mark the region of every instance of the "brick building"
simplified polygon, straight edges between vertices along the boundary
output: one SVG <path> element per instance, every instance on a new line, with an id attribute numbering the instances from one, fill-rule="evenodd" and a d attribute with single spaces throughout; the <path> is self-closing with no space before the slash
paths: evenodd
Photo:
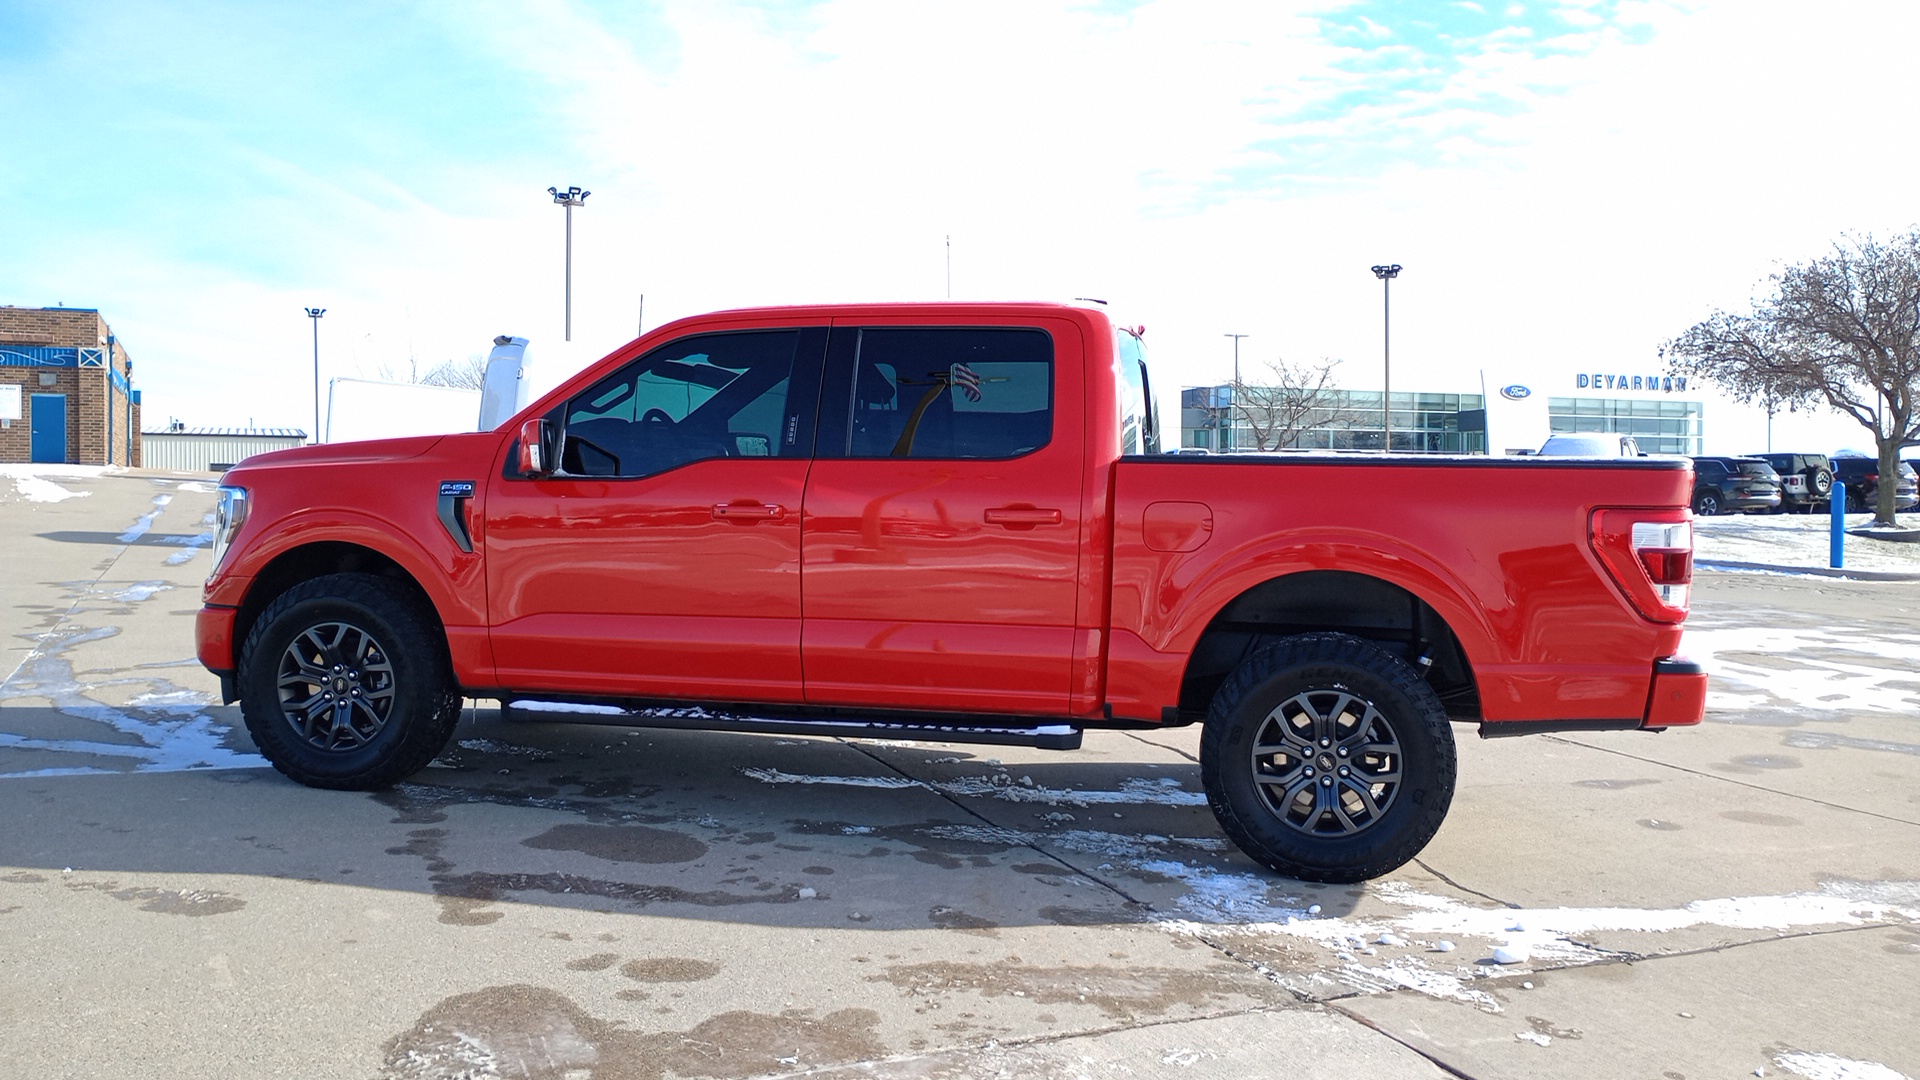
<path id="1" fill-rule="evenodd" d="M 0 306 L 0 463 L 36 462 L 136 466 L 141 464 L 140 393 L 131 386 L 131 363 L 127 352 L 97 309 Z"/>

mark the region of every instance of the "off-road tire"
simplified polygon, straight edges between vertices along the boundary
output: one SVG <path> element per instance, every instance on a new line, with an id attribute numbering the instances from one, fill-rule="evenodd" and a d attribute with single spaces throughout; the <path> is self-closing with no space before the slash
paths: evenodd
<path id="1" fill-rule="evenodd" d="M 1830 471 L 1823 469 L 1816 469 L 1808 479 L 1809 489 L 1813 496 L 1824 497 L 1830 493 L 1833 482 L 1833 477 Z"/>
<path id="2" fill-rule="evenodd" d="M 442 632 L 425 601 L 402 585 L 370 574 L 340 573 L 301 582 L 272 601 L 255 622 L 242 649 L 238 673 L 242 714 L 256 746 L 278 771 L 303 785 L 330 789 L 377 791 L 424 768 L 447 744 L 460 717 L 462 703 Z"/>
<path id="3" fill-rule="evenodd" d="M 1348 884 L 1384 875 L 1414 858 L 1435 835 L 1449 809 L 1458 765 L 1451 727 L 1437 695 L 1412 666 L 1368 641 L 1342 633 L 1312 633 L 1285 638 L 1256 652 L 1229 676 L 1216 695 L 1201 738 L 1201 771 L 1210 806 L 1225 833 L 1248 856 L 1278 872 L 1305 881 Z M 1370 782 L 1385 775 L 1395 778 L 1389 786 Z M 1282 752 L 1256 754 L 1256 747 Z"/>

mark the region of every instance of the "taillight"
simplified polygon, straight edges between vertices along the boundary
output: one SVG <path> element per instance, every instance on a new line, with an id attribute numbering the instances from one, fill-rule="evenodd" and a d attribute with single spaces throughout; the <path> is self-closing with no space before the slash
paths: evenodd
<path id="1" fill-rule="evenodd" d="M 1594 511 L 1590 524 L 1590 541 L 1595 552 L 1625 596 L 1641 614 L 1653 621 L 1675 623 L 1683 621 L 1687 615 L 1693 564 L 1693 536 L 1691 516 L 1685 509 L 1607 509 Z"/>

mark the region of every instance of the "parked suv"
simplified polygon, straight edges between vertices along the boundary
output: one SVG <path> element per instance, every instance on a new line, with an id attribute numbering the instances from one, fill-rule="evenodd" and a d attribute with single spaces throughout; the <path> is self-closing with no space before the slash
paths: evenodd
<path id="1" fill-rule="evenodd" d="M 1765 461 L 1779 474 L 1781 485 L 1781 510 L 1810 512 L 1827 502 L 1834 478 L 1832 462 L 1827 455 L 1815 453 L 1769 453 L 1746 455 Z"/>
<path id="2" fill-rule="evenodd" d="M 1873 512 L 1876 508 L 1879 476 L 1877 458 L 1861 456 L 1837 456 L 1832 459 L 1835 478 L 1846 486 L 1847 511 L 1857 513 Z M 1898 465 L 1899 477 L 1895 491 L 1895 510 L 1910 510 L 1920 505 L 1920 482 L 1913 467 L 1901 461 Z"/>
<path id="3" fill-rule="evenodd" d="M 1737 511 L 1769 511 L 1781 506 L 1781 478 L 1765 460 L 1746 457 L 1693 457 L 1695 476 L 1692 506 L 1696 516 L 1708 516 Z"/>

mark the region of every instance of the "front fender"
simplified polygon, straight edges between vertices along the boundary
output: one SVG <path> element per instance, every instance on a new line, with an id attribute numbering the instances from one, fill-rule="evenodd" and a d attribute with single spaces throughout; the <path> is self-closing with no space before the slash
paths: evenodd
<path id="1" fill-rule="evenodd" d="M 420 586 L 446 628 L 485 628 L 486 622 L 484 577 L 480 555 L 460 551 L 438 522 L 430 505 L 425 516 L 433 531 L 426 531 L 418 521 L 406 529 L 364 512 L 340 508 L 314 508 L 273 520 L 238 549 L 207 582 L 203 594 L 207 604 L 239 608 L 245 604 L 255 583 L 276 560 L 303 547 L 332 542 L 355 545 L 390 559 Z"/>

